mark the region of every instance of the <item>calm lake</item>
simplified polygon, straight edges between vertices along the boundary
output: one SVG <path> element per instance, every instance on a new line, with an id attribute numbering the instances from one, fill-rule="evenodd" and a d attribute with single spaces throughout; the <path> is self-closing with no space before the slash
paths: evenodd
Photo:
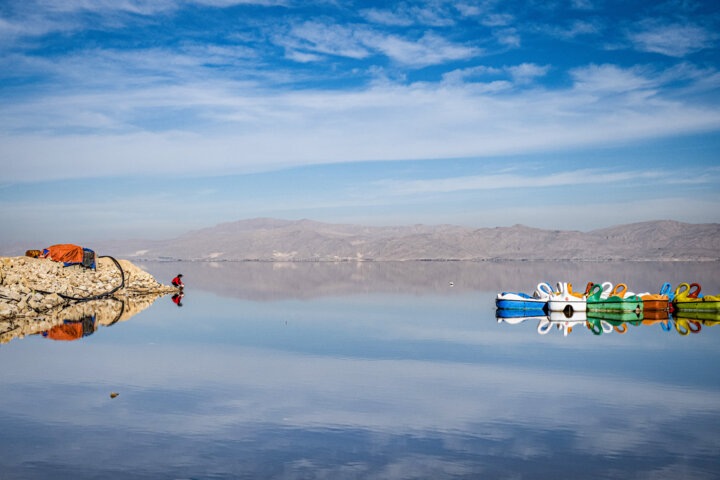
<path id="1" fill-rule="evenodd" d="M 672 323 L 628 325 L 624 335 L 616 331 L 595 335 L 582 324 L 567 335 L 554 327 L 541 336 L 536 318 L 513 324 L 495 319 L 494 296 L 500 291 L 533 291 L 539 282 L 571 281 L 582 291 L 588 281 L 626 282 L 632 292 L 658 292 L 662 283 L 699 282 L 707 295 L 720 294 L 720 269 L 718 263 L 539 263 L 535 262 L 285 263 L 140 263 L 163 284 L 181 272 L 187 288 L 180 308 L 166 295 L 130 317 L 97 323 L 76 341 L 56 341 L 41 334 L 10 338 L 0 348 L 0 479 L 216 478 L 349 479 L 468 478 L 633 478 L 720 478 L 720 326 L 695 321 L 697 331 L 681 335 Z"/>

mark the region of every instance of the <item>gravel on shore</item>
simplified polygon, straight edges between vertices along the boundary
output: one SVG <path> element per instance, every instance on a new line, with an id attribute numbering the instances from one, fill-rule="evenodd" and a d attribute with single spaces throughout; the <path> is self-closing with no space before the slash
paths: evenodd
<path id="1" fill-rule="evenodd" d="M 126 260 L 117 260 L 123 270 L 122 274 L 111 258 L 98 258 L 95 269 L 86 269 L 79 265 L 66 267 L 60 263 L 45 259 L 26 257 L 0 257 L 0 330 L 0 342 L 4 344 L 7 328 L 11 330 L 10 338 L 39 331 L 70 318 L 80 318 L 91 313 L 101 315 L 100 323 L 114 323 L 147 307 L 159 296 L 176 292 L 177 288 L 157 282 L 152 276 Z M 62 296 L 84 299 L 104 294 L 121 285 L 124 273 L 124 286 L 109 296 L 86 302 L 67 299 Z"/>

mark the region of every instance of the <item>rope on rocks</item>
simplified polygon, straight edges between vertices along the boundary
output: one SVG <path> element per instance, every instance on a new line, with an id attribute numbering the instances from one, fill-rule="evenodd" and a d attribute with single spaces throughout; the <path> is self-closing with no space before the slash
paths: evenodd
<path id="1" fill-rule="evenodd" d="M 66 295 L 60 293 L 43 291 L 39 290 L 35 290 L 36 294 L 37 293 L 48 295 L 56 294 L 60 297 L 64 299 L 73 301 L 82 302 L 90 301 L 100 299 L 111 295 L 125 286 L 125 279 L 124 272 L 120 264 L 114 257 L 110 256 L 100 256 L 97 258 L 109 258 L 112 260 L 119 270 L 121 275 L 121 280 L 122 280 L 120 285 L 105 293 L 100 294 L 89 297 L 74 297 Z"/>

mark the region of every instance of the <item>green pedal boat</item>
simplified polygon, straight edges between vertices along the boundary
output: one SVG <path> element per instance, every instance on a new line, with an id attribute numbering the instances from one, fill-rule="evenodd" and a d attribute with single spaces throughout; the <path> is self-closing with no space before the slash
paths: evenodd
<path id="1" fill-rule="evenodd" d="M 641 298 L 636 295 L 632 294 L 626 297 L 627 287 L 625 284 L 619 284 L 610 292 L 612 286 L 608 281 L 602 285 L 598 284 L 594 284 L 589 289 L 589 294 L 587 298 L 587 312 L 604 312 L 608 313 L 625 312 L 630 312 L 639 313 L 643 311 L 643 302 Z M 638 316 L 633 319 L 637 320 Z"/>

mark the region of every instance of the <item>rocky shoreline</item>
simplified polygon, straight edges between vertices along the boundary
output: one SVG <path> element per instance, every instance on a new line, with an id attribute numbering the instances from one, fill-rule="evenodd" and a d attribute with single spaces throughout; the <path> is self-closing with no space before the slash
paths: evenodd
<path id="1" fill-rule="evenodd" d="M 177 292 L 177 288 L 157 282 L 153 276 L 125 260 L 118 260 L 122 273 L 110 258 L 99 258 L 95 270 L 75 266 L 65 267 L 60 263 L 45 259 L 25 257 L 0 257 L 0 343 L 5 343 L 11 339 L 30 334 L 45 332 L 57 325 L 92 317 L 94 326 L 113 324 L 128 318 L 152 304 L 159 296 Z M 108 296 L 103 295 L 123 285 L 123 276 L 125 285 Z M 101 297 L 90 301 L 76 300 L 97 297 Z"/>

